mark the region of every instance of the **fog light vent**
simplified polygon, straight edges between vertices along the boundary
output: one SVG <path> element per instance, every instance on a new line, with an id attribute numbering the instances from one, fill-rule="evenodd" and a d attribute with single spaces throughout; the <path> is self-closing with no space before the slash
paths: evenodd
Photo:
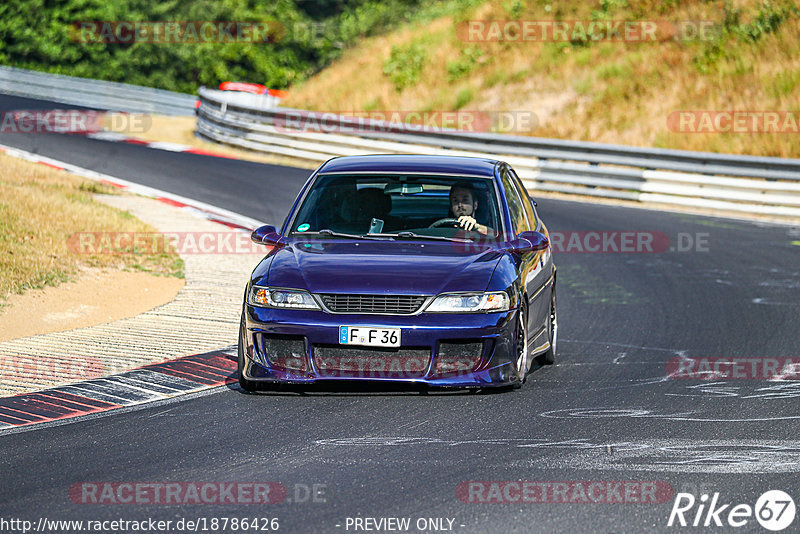
<path id="1" fill-rule="evenodd" d="M 280 335 L 274 334 L 260 334 L 260 340 L 259 347 L 262 357 L 271 368 L 281 370 L 306 371 L 308 367 L 307 361 L 305 337 L 303 336 Z"/>
<path id="2" fill-rule="evenodd" d="M 440 342 L 439 349 L 435 362 L 434 370 L 435 374 L 440 375 L 467 374 L 475 370 L 480 363 L 484 345 L 483 341 L 467 341 L 463 342 Z"/>

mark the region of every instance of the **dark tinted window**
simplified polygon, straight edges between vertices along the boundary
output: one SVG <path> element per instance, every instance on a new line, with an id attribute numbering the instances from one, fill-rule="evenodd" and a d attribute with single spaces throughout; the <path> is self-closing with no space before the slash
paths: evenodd
<path id="1" fill-rule="evenodd" d="M 508 170 L 504 170 L 501 174 L 502 181 L 505 192 L 511 218 L 512 230 L 516 235 L 521 232 L 531 230 L 526 219 L 525 212 L 519 193 L 509 174 Z"/>
<path id="2" fill-rule="evenodd" d="M 524 210 L 527 215 L 531 230 L 535 230 L 538 225 L 535 209 L 524 185 L 513 169 L 510 169 L 510 174 L 520 193 Z"/>

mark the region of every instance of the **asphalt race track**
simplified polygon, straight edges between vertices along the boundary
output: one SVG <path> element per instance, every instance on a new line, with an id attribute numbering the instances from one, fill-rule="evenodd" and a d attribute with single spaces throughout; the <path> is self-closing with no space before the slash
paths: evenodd
<path id="1" fill-rule="evenodd" d="M 492 394 L 375 387 L 294 390 L 247 395 L 234 386 L 67 423 L 0 434 L 0 507 L 3 517 L 91 520 L 278 518 L 280 532 L 354 532 L 357 518 L 411 518 L 409 531 L 447 529 L 459 532 L 597 532 L 700 531 L 694 527 L 666 527 L 677 492 L 718 495 L 719 504 L 733 504 L 719 516 L 725 525 L 715 531 L 765 532 L 753 516 L 743 528 L 733 529 L 726 523 L 729 509 L 739 503 L 753 506 L 766 490 L 781 490 L 800 498 L 800 381 L 763 379 L 711 380 L 669 378 L 668 366 L 693 358 L 800 358 L 800 228 L 540 198 L 538 211 L 552 232 L 563 232 L 565 250 L 573 231 L 659 233 L 663 251 L 648 253 L 579 253 L 576 248 L 556 254 L 560 326 L 557 365 L 534 370 L 521 390 Z M 16 147 L 202 201 L 278 225 L 310 171 L 180 153 L 68 135 L 0 134 L 0 144 Z M 285 499 L 273 504 L 87 504 L 73 492 L 80 484 L 104 482 L 276 482 L 286 489 Z M 577 484 L 602 481 L 607 503 L 588 502 L 570 490 L 566 502 L 490 502 L 492 484 L 468 486 L 470 481 L 522 481 Z M 655 502 L 618 502 L 614 483 L 653 482 L 669 491 Z M 1 110 L 65 106 L 0 96 Z M 697 505 L 685 514 L 688 522 L 694 521 Z M 798 518 L 787 531 L 797 531 Z M 426 519 L 445 518 L 441 525 Z"/>

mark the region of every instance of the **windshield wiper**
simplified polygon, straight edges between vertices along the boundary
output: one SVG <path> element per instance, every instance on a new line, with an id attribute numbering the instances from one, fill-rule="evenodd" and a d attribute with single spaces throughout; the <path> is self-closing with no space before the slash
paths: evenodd
<path id="1" fill-rule="evenodd" d="M 310 235 L 319 235 L 333 237 L 339 237 L 357 239 L 375 239 L 370 235 L 361 235 L 338 232 L 326 228 L 314 232 L 292 233 L 297 236 Z"/>
<path id="2" fill-rule="evenodd" d="M 473 242 L 474 240 L 467 238 L 453 238 L 442 236 L 436 236 L 419 234 L 409 231 L 401 231 L 395 234 L 391 233 L 376 233 L 366 234 L 367 236 L 400 238 L 405 239 L 419 239 L 434 240 L 458 242 Z"/>

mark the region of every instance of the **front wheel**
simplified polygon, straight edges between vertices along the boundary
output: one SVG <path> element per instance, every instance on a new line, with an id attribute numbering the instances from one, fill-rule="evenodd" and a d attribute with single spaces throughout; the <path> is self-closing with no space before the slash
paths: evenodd
<path id="1" fill-rule="evenodd" d="M 241 388 L 245 391 L 252 392 L 257 390 L 257 383 L 248 379 L 244 376 L 245 360 L 245 351 L 244 347 L 245 343 L 245 333 L 244 329 L 245 327 L 244 314 L 242 317 L 240 324 L 238 340 L 238 381 Z"/>
<path id="2" fill-rule="evenodd" d="M 527 307 L 522 303 L 518 312 L 517 343 L 517 368 L 518 380 L 513 387 L 521 387 L 524 382 L 530 367 L 528 362 L 529 356 L 527 328 Z"/>

